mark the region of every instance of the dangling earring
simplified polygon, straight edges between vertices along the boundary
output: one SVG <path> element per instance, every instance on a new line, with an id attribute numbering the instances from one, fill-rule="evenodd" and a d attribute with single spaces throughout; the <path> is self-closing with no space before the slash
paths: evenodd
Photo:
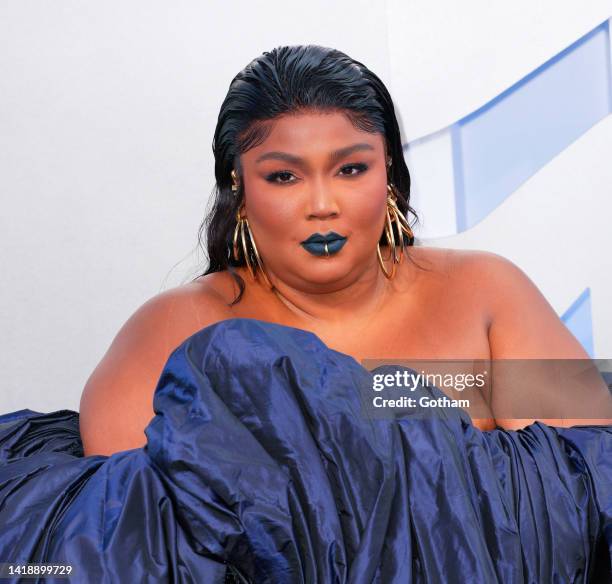
<path id="1" fill-rule="evenodd" d="M 233 258 L 237 263 L 239 259 L 238 238 L 240 233 L 241 245 L 244 258 L 253 281 L 257 280 L 256 268 L 259 268 L 266 285 L 271 291 L 273 287 L 268 278 L 261 259 L 258 252 L 252 232 L 251 232 L 248 220 L 246 216 L 241 216 L 241 212 L 244 208 L 244 201 L 236 214 L 236 225 L 233 236 Z M 231 174 L 233 179 L 232 190 L 237 192 L 240 186 L 236 179 L 236 175 L 233 169 Z M 253 256 L 257 265 L 254 270 L 252 260 Z M 247 237 L 250 242 L 251 250 L 247 244 Z"/>
<path id="2" fill-rule="evenodd" d="M 396 271 L 396 265 L 400 264 L 403 258 L 404 248 L 404 239 L 403 235 L 406 234 L 411 240 L 413 237 L 413 233 L 406 219 L 396 204 L 397 196 L 394 184 L 387 184 L 387 190 L 386 213 L 384 230 L 387 242 L 390 252 L 388 259 L 392 259 L 391 271 L 386 270 L 380 248 L 380 243 L 377 244 L 377 254 L 379 263 L 384 274 L 388 279 L 392 279 L 395 275 Z M 395 241 L 394 226 L 395 224 L 399 239 L 399 246 Z"/>

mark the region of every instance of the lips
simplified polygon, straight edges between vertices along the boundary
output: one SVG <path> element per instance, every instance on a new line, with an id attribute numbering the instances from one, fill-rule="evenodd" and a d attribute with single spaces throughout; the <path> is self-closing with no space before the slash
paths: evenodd
<path id="1" fill-rule="evenodd" d="M 347 238 L 338 234 L 332 231 L 325 235 L 318 233 L 313 234 L 308 238 L 301 243 L 305 244 L 310 243 L 329 243 L 336 240 L 343 240 Z"/>
<path id="2" fill-rule="evenodd" d="M 302 247 L 311 254 L 317 256 L 323 256 L 327 259 L 340 251 L 348 239 L 334 232 L 330 232 L 329 234 L 323 235 L 319 233 L 312 234 L 309 238 L 301 242 Z"/>

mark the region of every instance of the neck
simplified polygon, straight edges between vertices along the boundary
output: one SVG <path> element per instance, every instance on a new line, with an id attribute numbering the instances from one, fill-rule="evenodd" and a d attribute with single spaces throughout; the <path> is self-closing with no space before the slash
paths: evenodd
<path id="1" fill-rule="evenodd" d="M 273 273 L 267 272 L 270 279 L 274 286 L 273 294 L 284 304 L 298 321 L 318 326 L 332 325 L 340 325 L 349 321 L 353 322 L 367 320 L 378 313 L 388 300 L 396 287 L 396 282 L 385 277 L 381 270 L 375 257 L 373 263 L 350 281 L 328 286 L 321 286 L 316 292 L 305 290 L 289 284 L 276 277 Z"/>

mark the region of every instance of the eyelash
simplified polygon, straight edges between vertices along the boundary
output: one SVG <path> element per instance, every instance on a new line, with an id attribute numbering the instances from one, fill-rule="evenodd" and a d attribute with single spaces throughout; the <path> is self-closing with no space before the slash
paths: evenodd
<path id="1" fill-rule="evenodd" d="M 344 165 L 340 170 L 342 173 L 345 169 L 354 168 L 358 169 L 359 172 L 343 175 L 344 176 L 350 178 L 356 177 L 364 172 L 368 169 L 367 165 L 363 163 L 355 163 Z M 284 185 L 291 184 L 296 181 L 278 181 L 276 180 L 279 176 L 284 175 L 293 174 L 289 171 L 277 171 L 267 176 L 266 179 L 268 182 L 275 183 L 280 185 Z"/>

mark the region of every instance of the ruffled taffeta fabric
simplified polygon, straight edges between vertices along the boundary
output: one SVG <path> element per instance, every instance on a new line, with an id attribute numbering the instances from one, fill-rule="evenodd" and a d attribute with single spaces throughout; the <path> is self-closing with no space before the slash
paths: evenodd
<path id="1" fill-rule="evenodd" d="M 66 410 L 43 414 L 26 409 L 0 417 L 0 562 L 70 564 L 74 570 L 69 582 L 105 583 L 138 582 L 362 584 L 429 583 L 536 583 L 611 582 L 612 514 L 612 426 L 551 427 L 537 422 L 520 431 L 478 431 L 463 410 L 436 409 L 435 416 L 372 420 L 362 415 L 359 389 L 373 374 L 350 357 L 329 348 L 311 332 L 254 319 L 234 318 L 206 327 L 178 346 L 166 363 L 154 395 L 155 416 L 146 428 L 147 446 L 111 455 L 83 457 L 76 412 Z M 435 387 L 418 387 L 418 391 L 437 396 L 444 395 Z M 45 582 L 67 582 L 46 576 Z"/>

